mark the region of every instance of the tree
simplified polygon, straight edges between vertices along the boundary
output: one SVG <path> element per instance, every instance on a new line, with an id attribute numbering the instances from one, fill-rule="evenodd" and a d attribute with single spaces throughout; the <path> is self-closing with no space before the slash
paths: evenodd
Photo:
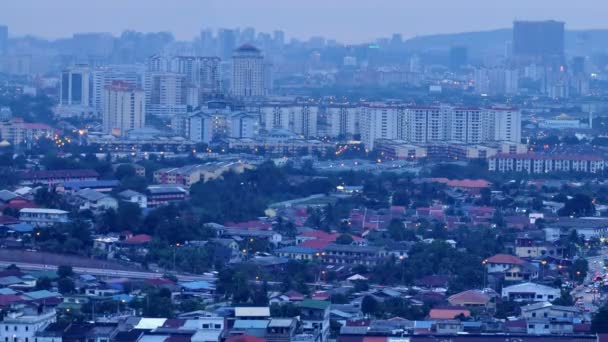
<path id="1" fill-rule="evenodd" d="M 417 240 L 415 233 L 411 229 L 406 229 L 402 221 L 396 219 L 392 219 L 389 224 L 388 229 L 389 236 L 396 241 L 413 241 Z"/>
<path id="2" fill-rule="evenodd" d="M 128 164 L 122 164 L 117 167 L 115 172 L 114 174 L 117 179 L 122 180 L 123 178 L 132 177 L 136 176 L 136 171 L 134 167 L 132 165 Z"/>
<path id="3" fill-rule="evenodd" d="M 65 294 L 70 294 L 74 292 L 75 292 L 75 284 L 73 280 L 69 278 L 60 278 L 57 283 L 57 286 L 60 293 Z"/>
<path id="4" fill-rule="evenodd" d="M 604 305 L 599 309 L 593 317 L 591 327 L 592 332 L 602 334 L 608 333 L 608 305 Z"/>
<path id="5" fill-rule="evenodd" d="M 578 217 L 583 216 L 592 216 L 595 212 L 595 206 L 591 197 L 587 195 L 579 193 L 574 195 L 574 196 L 566 201 L 564 206 L 559 212 L 559 216 L 574 216 Z"/>
<path id="6" fill-rule="evenodd" d="M 368 295 L 363 298 L 361 305 L 361 311 L 366 315 L 371 315 L 375 314 L 378 310 L 378 303 L 374 297 Z"/>
<path id="7" fill-rule="evenodd" d="M 73 271 L 72 267 L 67 265 L 59 265 L 57 269 L 57 274 L 59 277 L 60 278 L 65 278 L 70 277 L 74 274 Z"/>
<path id="8" fill-rule="evenodd" d="M 51 280 L 47 277 L 42 277 L 36 280 L 36 284 L 35 286 L 36 290 L 49 290 L 52 288 L 52 284 Z"/>
<path id="9" fill-rule="evenodd" d="M 574 300 L 570 294 L 570 292 L 566 290 L 562 290 L 560 298 L 558 298 L 552 302 L 553 305 L 568 306 L 573 306 L 574 304 Z"/>
<path id="10" fill-rule="evenodd" d="M 352 236 L 348 234 L 342 234 L 336 238 L 335 243 L 343 245 L 349 245 L 353 243 L 353 241 L 354 241 Z"/>

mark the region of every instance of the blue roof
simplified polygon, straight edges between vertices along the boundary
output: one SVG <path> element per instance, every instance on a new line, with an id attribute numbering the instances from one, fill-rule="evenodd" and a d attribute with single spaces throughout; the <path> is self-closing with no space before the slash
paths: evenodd
<path id="1" fill-rule="evenodd" d="M 33 225 L 26 223 L 18 223 L 14 224 L 6 225 L 6 227 L 10 230 L 20 233 L 28 233 L 32 232 L 34 228 Z"/>
<path id="2" fill-rule="evenodd" d="M 94 188 L 103 187 L 116 187 L 121 183 L 117 180 L 99 180 L 97 181 L 68 181 L 63 184 L 65 188 L 76 189 Z"/>
<path id="3" fill-rule="evenodd" d="M 233 328 L 236 329 L 266 329 L 268 325 L 269 321 L 270 320 L 235 320 Z"/>
<path id="4" fill-rule="evenodd" d="M 317 252 L 318 252 L 318 250 L 313 248 L 297 246 L 289 246 L 280 249 L 276 252 L 283 253 L 290 253 L 309 254 L 313 254 Z"/>
<path id="5" fill-rule="evenodd" d="M 5 295 L 16 294 L 17 292 L 12 289 L 8 288 L 0 288 L 0 295 Z"/>
<path id="6" fill-rule="evenodd" d="M 40 299 L 56 297 L 61 297 L 61 294 L 54 292 L 53 292 L 46 290 L 39 290 L 41 291 L 36 291 L 24 293 L 24 295 L 30 298 L 35 299 Z"/>
<path id="7" fill-rule="evenodd" d="M 206 281 L 193 281 L 191 282 L 181 283 L 180 285 L 186 289 L 191 290 L 214 290 L 215 288 L 213 285 Z"/>

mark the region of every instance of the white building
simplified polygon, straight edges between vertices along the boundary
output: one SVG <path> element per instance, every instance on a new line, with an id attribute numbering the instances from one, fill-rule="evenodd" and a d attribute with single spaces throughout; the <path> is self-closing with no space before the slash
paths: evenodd
<path id="1" fill-rule="evenodd" d="M 560 290 L 544 285 L 528 282 L 505 287 L 502 290 L 502 299 L 520 302 L 541 302 L 548 301 L 550 302 L 560 297 Z"/>
<path id="2" fill-rule="evenodd" d="M 292 131 L 297 134 L 303 136 L 307 138 L 317 136 L 318 108 L 317 104 L 299 103 L 295 103 L 290 108 L 290 119 L 293 124 Z"/>
<path id="3" fill-rule="evenodd" d="M 232 76 L 231 93 L 234 97 L 247 99 L 263 97 L 267 95 L 267 88 L 268 84 L 265 79 L 268 77 L 263 55 L 260 50 L 253 46 L 246 44 L 237 49 L 232 56 L 233 61 L 232 72 Z"/>
<path id="4" fill-rule="evenodd" d="M 124 190 L 117 195 L 120 200 L 136 204 L 142 209 L 147 208 L 147 196 L 141 193 L 131 190 Z"/>
<path id="5" fill-rule="evenodd" d="M 326 112 L 326 134 L 331 137 L 347 136 L 357 134 L 358 118 L 358 108 L 349 104 L 332 104 L 327 107 Z"/>
<path id="6" fill-rule="evenodd" d="M 125 82 L 116 81 L 105 89 L 103 112 L 103 124 L 104 132 L 124 136 L 130 130 L 143 128 L 145 125 L 145 96 L 143 90 Z"/>
<path id="7" fill-rule="evenodd" d="M 34 342 L 36 333 L 43 330 L 51 323 L 55 322 L 56 318 L 56 314 L 54 309 L 50 310 L 44 310 L 40 312 L 37 307 L 23 306 L 18 311 L 8 312 L 0 324 L 0 340 L 6 342 Z"/>
<path id="8" fill-rule="evenodd" d="M 92 71 L 92 81 L 91 104 L 95 111 L 99 113 L 103 113 L 104 100 L 103 96 L 106 88 L 112 85 L 113 82 L 118 81 L 126 82 L 133 85 L 138 88 L 143 88 L 145 70 L 143 65 L 113 65 L 96 68 Z"/>
<path id="9" fill-rule="evenodd" d="M 19 213 L 19 221 L 41 227 L 51 226 L 55 224 L 64 223 L 69 222 L 68 213 L 67 211 L 60 210 L 56 209 L 34 208 L 22 208 Z"/>
<path id="10" fill-rule="evenodd" d="M 519 109 L 513 108 L 506 108 L 495 107 L 486 109 L 484 114 L 485 116 L 485 124 L 487 129 L 483 130 L 488 133 L 483 140 L 489 141 L 512 142 L 517 143 L 521 143 L 521 113 Z"/>
<path id="11" fill-rule="evenodd" d="M 147 72 L 145 78 L 144 90 L 145 92 L 145 105 L 146 115 L 166 117 L 171 117 L 175 115 L 186 113 L 187 109 L 186 100 L 186 79 L 183 74 L 166 72 Z"/>
<path id="12" fill-rule="evenodd" d="M 383 104 L 365 104 L 359 108 L 359 120 L 361 139 L 367 149 L 374 150 L 374 144 L 377 139 L 403 139 L 404 111 L 403 107 Z"/>
<path id="13" fill-rule="evenodd" d="M 178 73 L 184 75 L 187 82 L 197 90 L 200 99 L 211 96 L 217 95 L 221 93 L 221 61 L 219 57 L 185 56 L 170 56 L 154 55 L 148 59 L 148 71 L 155 72 L 165 72 Z"/>
<path id="14" fill-rule="evenodd" d="M 265 103 L 260 107 L 261 119 L 261 128 L 267 131 L 270 131 L 274 129 L 279 129 L 290 130 L 291 127 L 290 122 L 290 109 L 287 103 Z"/>

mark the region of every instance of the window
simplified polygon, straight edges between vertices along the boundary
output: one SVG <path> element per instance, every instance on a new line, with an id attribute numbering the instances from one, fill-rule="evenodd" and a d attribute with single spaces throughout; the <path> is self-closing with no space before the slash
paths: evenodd
<path id="1" fill-rule="evenodd" d="M 221 324 L 215 324 L 214 327 L 216 329 L 221 329 Z"/>
<path id="2" fill-rule="evenodd" d="M 536 313 L 532 313 L 532 317 L 536 317 Z"/>
<path id="3" fill-rule="evenodd" d="M 25 331 L 29 331 L 29 326 L 25 326 Z"/>
<path id="4" fill-rule="evenodd" d="M 530 329 L 534 329 L 534 325 L 533 324 L 529 324 L 528 327 Z"/>
<path id="5" fill-rule="evenodd" d="M 203 324 L 202 327 L 204 329 L 209 329 L 209 324 Z"/>
<path id="6" fill-rule="evenodd" d="M 8 325 L 5 326 L 5 331 L 8 331 L 9 329 Z"/>
<path id="7" fill-rule="evenodd" d="M 544 318 L 548 317 L 548 313 L 545 312 L 543 315 L 543 317 L 546 317 Z"/>
<path id="8" fill-rule="evenodd" d="M 549 325 L 545 324 L 547 325 L 544 325 L 545 330 L 546 329 L 549 329 Z"/>
<path id="9" fill-rule="evenodd" d="M 17 331 L 18 330 L 18 326 L 14 326 L 14 331 Z"/>

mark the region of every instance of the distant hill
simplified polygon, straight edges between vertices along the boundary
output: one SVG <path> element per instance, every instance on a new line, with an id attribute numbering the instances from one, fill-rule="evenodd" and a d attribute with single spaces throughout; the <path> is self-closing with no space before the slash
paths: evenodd
<path id="1" fill-rule="evenodd" d="M 412 51 L 429 50 L 443 50 L 448 49 L 452 46 L 467 46 L 471 53 L 477 53 L 485 51 L 491 51 L 500 52 L 504 51 L 506 43 L 512 40 L 512 28 L 486 31 L 431 35 L 415 37 L 406 41 L 405 44 L 408 49 Z M 586 53 L 595 52 L 608 52 L 608 29 L 604 30 L 578 30 L 566 31 L 566 49 L 568 53 L 574 53 L 577 48 L 581 47 Z"/>

